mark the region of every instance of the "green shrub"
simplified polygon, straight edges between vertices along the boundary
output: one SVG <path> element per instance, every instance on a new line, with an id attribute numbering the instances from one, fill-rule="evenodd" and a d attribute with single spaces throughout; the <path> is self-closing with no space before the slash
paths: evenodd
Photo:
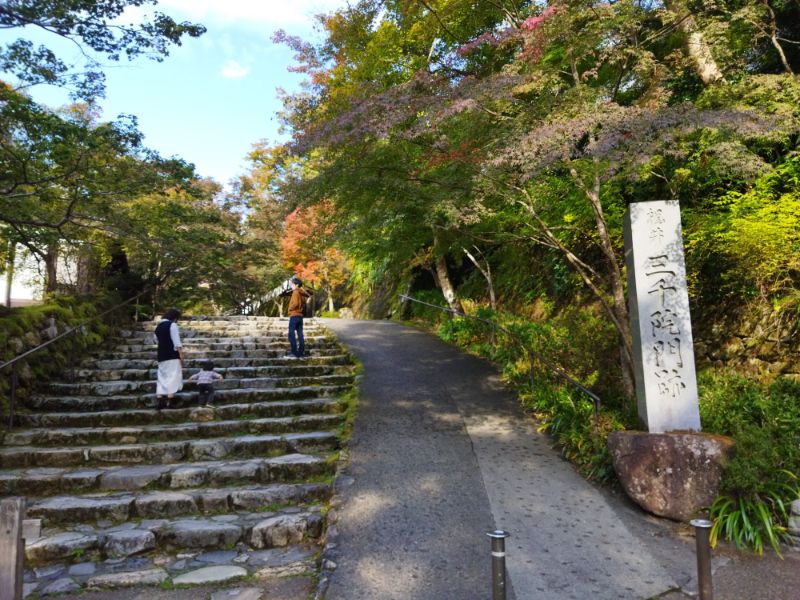
<path id="1" fill-rule="evenodd" d="M 441 309 L 425 305 L 418 302 L 407 302 L 405 306 L 405 315 L 412 320 L 420 320 L 430 325 L 434 326 L 439 323 L 448 319 L 447 306 L 444 301 L 441 293 L 435 290 L 420 290 L 413 293 L 413 297 L 418 300 L 432 305 L 441 307 Z"/>
<path id="2" fill-rule="evenodd" d="M 608 432 L 625 428 L 624 424 L 634 422 L 624 410 L 625 402 L 609 393 L 600 407 L 597 429 L 594 422 L 593 405 L 591 398 L 552 372 L 553 367 L 562 369 L 586 386 L 600 382 L 599 372 L 610 370 L 604 359 L 610 353 L 597 350 L 613 345 L 615 338 L 603 321 L 586 309 L 560 313 L 542 321 L 532 321 L 507 313 L 494 311 L 487 307 L 477 307 L 469 314 L 482 320 L 446 317 L 437 322 L 438 336 L 475 354 L 493 361 L 500 369 L 504 377 L 518 392 L 525 407 L 534 412 L 541 421 L 540 430 L 550 433 L 566 458 L 575 464 L 584 477 L 598 481 L 610 481 L 616 478 L 606 443 Z M 532 357 L 523 347 L 533 352 Z M 605 383 L 614 380 L 607 377 Z"/>
<path id="3" fill-rule="evenodd" d="M 596 429 L 594 423 L 593 406 L 588 397 L 574 388 L 568 388 L 562 383 L 551 382 L 544 384 L 540 381 L 534 394 L 527 403 L 542 420 L 539 430 L 548 432 L 558 444 L 565 458 L 576 465 L 580 473 L 589 479 L 601 482 L 609 482 L 615 480 L 616 476 L 607 446 L 608 435 L 611 431 L 625 429 L 620 415 L 614 411 L 606 408 L 601 408 Z"/>
<path id="4" fill-rule="evenodd" d="M 736 374 L 706 373 L 699 376 L 701 422 L 705 431 L 731 436 L 736 442 L 734 457 L 724 466 L 721 493 L 711 506 L 710 511 L 714 526 L 712 530 L 713 542 L 719 536 L 761 553 L 766 540 L 778 551 L 780 541 L 785 537 L 788 518 L 786 505 L 800 496 L 798 477 L 800 470 L 800 384 L 781 378 L 767 388 Z"/>
<path id="5" fill-rule="evenodd" d="M 794 155 L 784 161 L 743 190 L 736 189 L 730 190 L 713 200 L 711 206 L 703 206 L 698 210 L 687 210 L 685 216 L 688 223 L 685 232 L 688 271 L 700 275 L 691 282 L 694 299 L 700 304 L 719 309 L 720 302 L 732 302 L 738 306 L 744 298 L 762 298 L 779 302 L 788 290 L 796 290 L 800 281 L 800 190 L 797 185 L 800 175 L 800 157 Z"/>

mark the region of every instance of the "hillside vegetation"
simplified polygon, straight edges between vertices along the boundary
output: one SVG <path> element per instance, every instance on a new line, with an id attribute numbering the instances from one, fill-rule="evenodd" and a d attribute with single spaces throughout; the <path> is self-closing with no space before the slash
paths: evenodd
<path id="1" fill-rule="evenodd" d="M 85 102 L 97 89 L 77 86 L 75 105 L 55 112 L 39 105 L 10 85 L 0 85 L 0 226 L 8 265 L 16 252 L 28 252 L 41 262 L 47 291 L 73 293 L 106 289 L 125 297 L 146 289 L 151 313 L 171 304 L 198 311 L 275 314 L 281 307 L 264 295 L 295 271 L 317 290 L 318 310 L 349 308 L 359 316 L 421 319 L 450 340 L 494 359 L 520 388 L 521 396 L 589 477 L 611 479 L 604 437 L 611 429 L 636 427 L 622 232 L 623 215 L 629 203 L 657 199 L 680 201 L 704 430 L 732 435 L 740 448 L 727 470 L 723 494 L 713 508 L 719 532 L 757 550 L 785 534 L 787 503 L 798 497 L 800 462 L 800 80 L 800 4 L 781 0 L 551 2 L 546 4 L 520 0 L 359 0 L 318 20 L 323 40 L 313 44 L 278 31 L 272 41 L 292 47 L 305 82 L 301 92 L 285 95 L 281 119 L 290 140 L 280 145 L 255 144 L 248 171 L 231 190 L 199 177 L 180 159 L 166 160 L 144 148 L 134 120 L 100 123 Z M 514 348 L 518 345 L 479 321 L 449 317 L 446 312 L 401 300 L 404 295 L 500 324 L 602 399 L 597 432 L 586 396 Z M 31 80 L 44 71 L 18 48 L 1 56 Z M 59 282 L 55 266 L 64 255 L 82 267 L 71 287 Z M 201 35 L 202 26 L 187 27 L 159 40 L 162 49 L 182 34 Z M 154 42 L 131 36 L 133 49 Z M 2 23 L 16 28 L 12 10 Z"/>

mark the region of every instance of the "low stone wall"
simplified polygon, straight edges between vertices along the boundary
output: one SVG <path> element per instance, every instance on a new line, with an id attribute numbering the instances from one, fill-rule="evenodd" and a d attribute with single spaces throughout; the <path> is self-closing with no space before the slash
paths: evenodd
<path id="1" fill-rule="evenodd" d="M 18 383 L 18 401 L 28 397 L 35 383 L 48 380 L 50 376 L 83 357 L 88 350 L 101 344 L 109 329 L 108 323 L 98 320 L 84 326 L 80 325 L 98 312 L 92 304 L 75 303 L 65 307 L 55 304 L 18 309 L 5 313 L 0 319 L 0 364 L 8 361 L 76 327 L 81 328 L 73 334 L 65 337 L 22 360 L 16 364 Z M 5 412 L 10 390 L 11 368 L 7 367 L 0 376 L 0 411 Z"/>
<path id="2" fill-rule="evenodd" d="M 700 317 L 695 326 L 695 353 L 699 367 L 704 363 L 719 368 L 735 369 L 744 375 L 770 380 L 783 376 L 800 382 L 800 323 L 794 310 L 774 310 L 770 307 L 762 307 L 747 314 L 722 317 L 714 316 L 714 322 L 709 325 L 703 321 L 709 317 Z"/>

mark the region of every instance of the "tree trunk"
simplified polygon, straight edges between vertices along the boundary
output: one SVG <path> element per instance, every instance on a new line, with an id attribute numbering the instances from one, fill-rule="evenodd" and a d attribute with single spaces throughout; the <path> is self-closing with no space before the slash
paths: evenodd
<path id="1" fill-rule="evenodd" d="M 776 16 L 768 0 L 763 0 L 763 3 L 770 17 L 770 27 L 767 33 L 773 46 L 778 54 L 784 68 L 789 74 L 794 75 L 794 72 L 789 63 L 782 47 L 778 39 L 778 29 Z"/>
<path id="2" fill-rule="evenodd" d="M 686 51 L 692 62 L 695 71 L 706 86 L 724 79 L 722 73 L 712 54 L 711 48 L 706 41 L 703 33 L 699 31 L 693 15 L 686 6 L 685 2 L 681 0 L 672 0 L 666 3 L 667 7 L 679 17 L 678 27 L 686 36 Z"/>
<path id="3" fill-rule="evenodd" d="M 8 254 L 6 266 L 6 289 L 5 306 L 9 309 L 11 306 L 11 293 L 15 271 L 16 247 L 16 243 L 12 241 L 9 241 L 8 246 Z"/>
<path id="4" fill-rule="evenodd" d="M 80 248 L 77 253 L 76 258 L 77 265 L 76 282 L 76 288 L 79 293 L 84 294 L 88 294 L 91 290 L 93 282 L 93 257 L 87 248 Z"/>
<path id="5" fill-rule="evenodd" d="M 327 300 L 328 302 L 328 311 L 332 313 L 334 312 L 335 308 L 334 300 L 332 295 L 329 291 Z"/>
<path id="6" fill-rule="evenodd" d="M 464 314 L 464 310 L 462 305 L 456 294 L 455 289 L 450 279 L 445 257 L 443 255 L 436 258 L 435 265 L 437 280 L 444 297 L 450 309 L 459 313 Z"/>
<path id="7" fill-rule="evenodd" d="M 516 201 L 523 205 L 536 222 L 544 239 L 536 240 L 547 247 L 557 249 L 568 263 L 573 268 L 600 303 L 619 335 L 620 349 L 620 361 L 623 389 L 627 398 L 634 399 L 635 392 L 632 352 L 632 337 L 625 298 L 622 274 L 608 231 L 600 199 L 600 183 L 598 175 L 594 177 L 592 187 L 588 187 L 574 168 L 570 168 L 570 174 L 578 188 L 584 193 L 592 208 L 600 241 L 600 245 L 607 259 L 608 268 L 606 273 L 600 274 L 583 261 L 561 242 L 553 230 L 538 213 L 534 200 L 525 188 L 515 188 L 526 198 L 528 202 Z M 607 288 L 606 282 L 610 282 L 610 289 Z"/>
<path id="8" fill-rule="evenodd" d="M 470 253 L 468 249 L 463 248 L 463 250 L 467 256 L 487 281 L 487 287 L 490 298 L 490 305 L 492 310 L 496 310 L 496 296 L 493 284 L 490 264 L 488 260 L 484 260 L 485 266 L 482 266 L 474 256 Z"/>
<path id="9" fill-rule="evenodd" d="M 159 300 L 161 283 L 161 260 L 159 259 L 155 265 L 154 280 L 152 299 L 153 318 L 156 319 L 158 316 L 157 309 Z"/>
<path id="10" fill-rule="evenodd" d="M 46 293 L 52 293 L 56 291 L 57 287 L 57 273 L 58 251 L 58 245 L 56 241 L 48 245 L 47 251 L 44 256 L 45 268 L 45 282 L 44 289 Z"/>
<path id="11" fill-rule="evenodd" d="M 612 302 L 611 306 L 620 336 L 620 349 L 622 373 L 624 391 L 627 397 L 632 399 L 635 394 L 632 336 L 626 299 L 622 271 L 609 235 L 600 196 L 600 178 L 595 170 L 591 188 L 586 185 L 574 168 L 569 172 L 578 186 L 585 194 L 592 207 L 601 248 L 607 260 L 609 266 L 607 271 L 610 287 Z"/>

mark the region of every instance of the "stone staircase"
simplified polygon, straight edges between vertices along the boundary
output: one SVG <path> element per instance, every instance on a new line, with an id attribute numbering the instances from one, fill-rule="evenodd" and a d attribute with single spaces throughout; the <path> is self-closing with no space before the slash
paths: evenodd
<path id="1" fill-rule="evenodd" d="M 260 579 L 315 572 L 319 538 L 324 532 L 324 504 L 330 495 L 344 405 L 340 398 L 355 382 L 351 358 L 316 321 L 306 320 L 307 359 L 287 358 L 286 320 L 259 317 L 195 318 L 178 322 L 186 351 L 185 378 L 197 371 L 204 360 L 211 359 L 226 379 L 216 385 L 215 408 L 197 407 L 197 391 L 190 383 L 176 396 L 178 408 L 156 411 L 154 407 L 156 364 L 152 321 L 109 341 L 106 351 L 86 360 L 66 381 L 47 383 L 18 418 L 19 427 L 3 436 L 0 452 L 0 494 L 27 496 L 25 592 L 42 596 L 85 589 L 113 589 L 135 585 L 174 585 Z"/>

